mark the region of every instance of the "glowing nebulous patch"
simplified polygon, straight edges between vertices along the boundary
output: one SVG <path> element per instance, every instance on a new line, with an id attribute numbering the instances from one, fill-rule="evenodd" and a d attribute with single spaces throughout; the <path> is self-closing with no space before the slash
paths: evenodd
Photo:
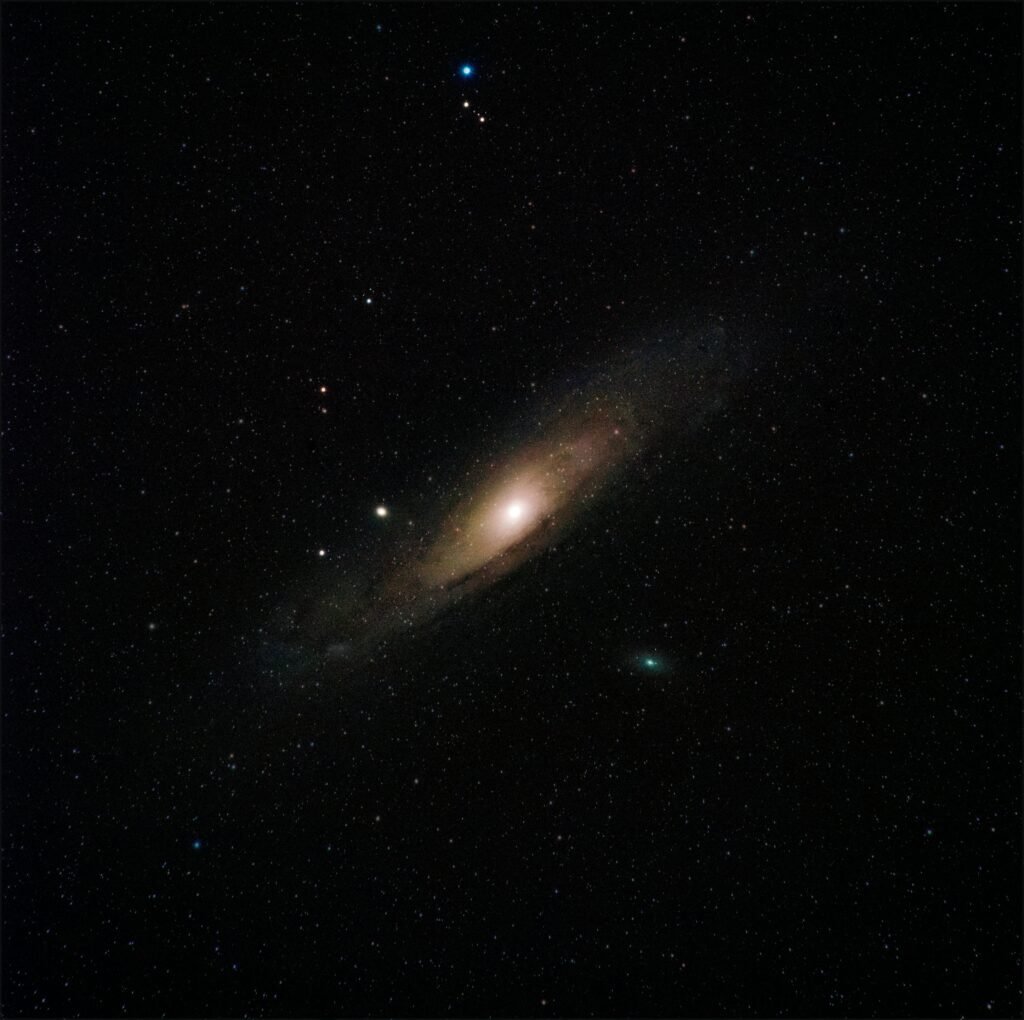
<path id="1" fill-rule="evenodd" d="M 549 437 L 537 441 L 473 487 L 473 494 L 456 507 L 441 529 L 441 534 L 424 556 L 418 576 L 426 586 L 452 586 L 485 569 L 491 577 L 514 567 L 546 544 L 577 511 L 582 508 L 611 471 L 621 464 L 632 450 L 620 421 L 604 408 L 578 419 L 560 423 Z"/>

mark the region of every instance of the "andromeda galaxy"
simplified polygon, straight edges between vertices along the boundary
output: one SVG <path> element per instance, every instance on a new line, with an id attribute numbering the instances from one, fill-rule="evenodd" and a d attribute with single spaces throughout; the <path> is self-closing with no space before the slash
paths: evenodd
<path id="1" fill-rule="evenodd" d="M 424 586 L 450 588 L 482 576 L 490 577 L 504 573 L 551 541 L 567 520 L 579 512 L 636 446 L 626 416 L 596 402 L 583 416 L 571 418 L 546 435 L 513 454 L 455 508 L 416 570 Z"/>
<path id="2" fill-rule="evenodd" d="M 531 436 L 492 450 L 450 488 L 448 506 L 389 551 L 384 565 L 350 571 L 321 590 L 309 589 L 279 606 L 264 647 L 264 661 L 274 669 L 335 663 L 350 666 L 387 654 L 394 643 L 441 616 L 458 601 L 480 593 L 555 544 L 656 444 L 685 441 L 709 415 L 722 409 L 747 361 L 718 325 L 684 337 L 660 340 L 617 352 L 561 388 L 561 394 L 536 408 Z M 375 513 L 383 520 L 388 512 L 379 506 Z"/>

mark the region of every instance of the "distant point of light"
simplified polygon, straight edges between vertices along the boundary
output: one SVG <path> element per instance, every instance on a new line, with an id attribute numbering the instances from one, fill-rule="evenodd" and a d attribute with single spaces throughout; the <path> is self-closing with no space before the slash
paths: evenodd
<path id="1" fill-rule="evenodd" d="M 463 107 L 465 108 L 469 108 L 470 104 L 468 100 L 463 102 Z"/>
<path id="2" fill-rule="evenodd" d="M 386 518 L 389 512 L 386 506 L 381 505 L 376 507 L 375 514 L 380 518 Z"/>
<path id="3" fill-rule="evenodd" d="M 473 75 L 474 71 L 473 65 L 465 64 L 460 68 L 460 72 L 463 77 L 469 77 Z"/>
<path id="4" fill-rule="evenodd" d="M 644 660 L 644 665 L 649 668 L 653 668 L 657 666 L 657 661 L 653 658 L 647 656 Z"/>
<path id="5" fill-rule="evenodd" d="M 198 839 L 194 839 L 191 844 L 192 850 L 198 850 L 202 848 L 202 841 Z"/>
<path id="6" fill-rule="evenodd" d="M 327 387 L 325 386 L 321 386 L 319 392 L 324 395 L 327 391 Z"/>
<path id="7" fill-rule="evenodd" d="M 368 297 L 364 300 L 367 305 L 372 305 L 373 301 L 372 297 Z"/>
<path id="8" fill-rule="evenodd" d="M 318 552 L 318 556 L 321 557 L 325 557 L 326 555 L 326 550 L 324 549 L 319 549 Z"/>

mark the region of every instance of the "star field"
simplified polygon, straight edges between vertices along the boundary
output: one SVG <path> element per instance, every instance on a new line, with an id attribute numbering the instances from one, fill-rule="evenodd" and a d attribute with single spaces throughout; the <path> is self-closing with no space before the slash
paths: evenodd
<path id="1" fill-rule="evenodd" d="M 6 4 L 2 7 L 3 373 L 2 1014 L 13 1017 L 628 1016 L 1021 1016 L 1021 151 L 1021 8 L 1014 4 Z"/>

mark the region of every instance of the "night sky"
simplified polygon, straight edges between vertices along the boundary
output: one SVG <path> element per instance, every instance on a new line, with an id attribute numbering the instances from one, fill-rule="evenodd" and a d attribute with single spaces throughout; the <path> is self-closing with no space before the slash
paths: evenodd
<path id="1" fill-rule="evenodd" d="M 1021 1016 L 1021 43 L 1019 4 L 432 5 L 3 4 L 3 1011 L 5 1016 Z"/>

